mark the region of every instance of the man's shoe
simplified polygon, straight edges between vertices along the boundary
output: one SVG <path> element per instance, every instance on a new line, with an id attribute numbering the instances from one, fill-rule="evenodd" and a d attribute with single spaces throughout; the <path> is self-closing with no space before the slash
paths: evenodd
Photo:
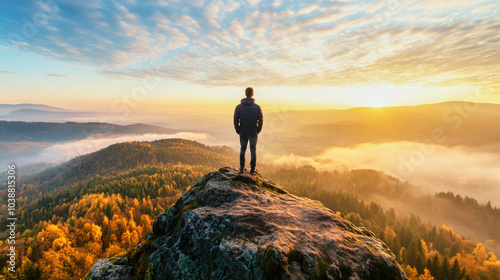
<path id="1" fill-rule="evenodd" d="M 257 171 L 255 169 L 251 169 L 250 173 L 253 175 L 257 174 Z"/>
<path id="2" fill-rule="evenodd" d="M 240 168 L 238 174 L 243 174 L 244 172 L 244 168 Z"/>

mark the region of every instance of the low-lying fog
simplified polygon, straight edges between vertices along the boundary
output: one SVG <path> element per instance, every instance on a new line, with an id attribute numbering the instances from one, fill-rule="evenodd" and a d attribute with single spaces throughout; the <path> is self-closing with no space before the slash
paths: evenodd
<path id="1" fill-rule="evenodd" d="M 57 164 L 65 162 L 79 156 L 94 152 L 107 147 L 113 144 L 131 141 L 151 141 L 170 138 L 179 138 L 197 141 L 200 142 L 206 142 L 208 138 L 207 134 L 187 132 L 179 132 L 181 133 L 169 134 L 155 134 L 133 135 L 129 135 L 114 137 L 99 137 L 94 136 L 81 140 L 69 142 L 57 143 L 36 152 L 29 152 L 23 153 L 13 156 L 5 156 L 0 158 L 0 164 L 5 165 L 15 163 L 22 166 L 44 162 L 45 163 L 53 163 Z"/>
<path id="2" fill-rule="evenodd" d="M 311 157 L 306 157 L 294 155 L 282 156 L 276 156 L 268 153 L 264 157 L 266 162 L 272 162 L 278 164 L 311 165 L 321 170 L 329 170 L 342 168 L 351 169 L 372 169 L 381 170 L 390 175 L 413 184 L 420 186 L 422 191 L 433 194 L 440 191 L 451 191 L 457 194 L 465 195 L 475 198 L 481 203 L 491 202 L 493 206 L 500 207 L 500 154 L 488 151 L 499 147 L 489 147 L 492 149 L 473 149 L 461 146 L 451 148 L 443 146 L 411 142 L 392 142 L 380 144 L 362 144 L 352 148 L 343 148 L 335 147 L 328 149 L 319 156 Z"/>

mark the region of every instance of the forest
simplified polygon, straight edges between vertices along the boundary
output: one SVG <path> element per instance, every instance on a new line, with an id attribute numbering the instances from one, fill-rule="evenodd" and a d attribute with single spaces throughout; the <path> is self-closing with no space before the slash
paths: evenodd
<path id="1" fill-rule="evenodd" d="M 210 147 L 191 141 L 174 139 L 149 142 L 132 142 L 113 145 L 105 149 L 76 159 L 56 168 L 50 168 L 40 174 L 24 180 L 19 187 L 18 216 L 21 224 L 17 232 L 16 246 L 21 261 L 15 275 L 8 272 L 4 260 L 0 279 L 79 279 L 84 277 L 98 258 L 122 255 L 146 240 L 155 217 L 170 206 L 192 185 L 205 174 L 227 165 L 234 165 L 234 151 L 226 147 Z M 321 201 L 327 207 L 358 226 L 363 226 L 372 231 L 389 246 L 410 279 L 498 279 L 500 275 L 500 263 L 494 253 L 484 246 L 458 233 L 447 225 L 435 225 L 419 217 L 419 213 L 399 213 L 393 208 L 384 209 L 381 205 L 365 198 L 367 192 L 376 193 L 391 192 L 395 195 L 411 192 L 404 183 L 396 183 L 393 178 L 376 176 L 377 171 L 356 170 L 320 172 L 308 166 L 298 168 L 266 166 L 261 172 L 292 193 Z M 475 216 L 490 215 L 498 221 L 498 209 L 452 193 L 439 193 L 429 199 L 443 200 L 457 205 L 456 209 L 475 209 Z M 8 232 L 3 232 L 0 246 L 2 255 L 7 256 L 5 243 Z M 5 201 L 7 193 L 1 192 L 0 198 Z M 5 209 L 0 209 L 0 213 L 6 213 Z M 6 217 L 1 216 L 2 224 Z"/>

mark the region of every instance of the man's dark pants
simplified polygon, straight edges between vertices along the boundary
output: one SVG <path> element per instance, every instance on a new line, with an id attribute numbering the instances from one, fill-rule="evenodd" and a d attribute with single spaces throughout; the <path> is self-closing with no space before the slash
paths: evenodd
<path id="1" fill-rule="evenodd" d="M 247 147 L 248 142 L 250 142 L 251 161 L 250 162 L 251 169 L 254 170 L 256 165 L 256 149 L 257 141 L 258 137 L 257 134 L 240 134 L 240 142 L 241 146 L 240 155 L 240 168 L 243 169 L 245 165 L 245 155 Z"/>

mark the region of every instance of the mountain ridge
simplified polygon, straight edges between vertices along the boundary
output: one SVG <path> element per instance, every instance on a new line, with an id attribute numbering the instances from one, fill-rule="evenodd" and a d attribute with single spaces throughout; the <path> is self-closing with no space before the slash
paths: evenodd
<path id="1" fill-rule="evenodd" d="M 27 103 L 20 103 L 18 104 L 0 104 L 0 115 L 7 114 L 13 111 L 19 110 L 22 109 L 32 109 L 49 111 L 54 112 L 74 112 L 74 111 L 62 108 L 43 104 Z"/>
<path id="2" fill-rule="evenodd" d="M 84 139 L 93 135 L 103 136 L 115 134 L 119 135 L 132 134 L 143 134 L 147 133 L 166 134 L 179 133 L 179 130 L 146 124 L 139 123 L 128 125 L 120 125 L 103 122 L 74 122 L 70 121 L 62 123 L 46 122 L 38 122 L 8 121 L 0 120 L 0 141 L 28 141 L 41 142 L 39 141 L 52 142 L 78 140 Z"/>
<path id="3" fill-rule="evenodd" d="M 153 141 L 137 141 L 117 143 L 92 153 L 77 157 L 65 163 L 45 170 L 33 177 L 26 180 L 30 183 L 37 183 L 44 187 L 40 188 L 47 191 L 63 186 L 68 186 L 77 181 L 84 181 L 92 177 L 110 175 L 144 166 L 149 166 L 173 164 L 196 165 L 204 165 L 213 167 L 221 163 L 231 164 L 230 158 L 236 158 L 236 152 L 229 147 L 219 146 L 208 146 L 195 141 L 182 139 L 165 139 Z"/>

